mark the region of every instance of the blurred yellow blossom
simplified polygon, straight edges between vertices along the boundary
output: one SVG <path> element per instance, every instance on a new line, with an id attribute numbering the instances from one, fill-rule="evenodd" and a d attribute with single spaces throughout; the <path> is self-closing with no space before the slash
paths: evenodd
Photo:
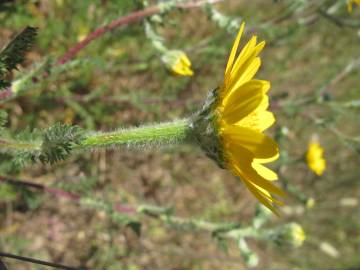
<path id="1" fill-rule="evenodd" d="M 302 245 L 304 241 L 305 241 L 306 237 L 305 233 L 303 229 L 299 224 L 295 223 L 291 223 L 289 226 L 288 239 L 292 246 L 297 247 L 303 246 Z"/>
<path id="2" fill-rule="evenodd" d="M 192 76 L 194 73 L 192 69 L 191 68 L 191 62 L 188 57 L 183 51 L 179 50 L 169 50 L 162 56 L 162 60 L 170 71 L 176 75 L 183 76 Z"/>
<path id="3" fill-rule="evenodd" d="M 324 150 L 320 145 L 319 143 L 315 142 L 310 142 L 306 156 L 306 158 L 308 167 L 316 174 L 320 177 L 322 175 L 326 167 L 326 161 L 323 156 L 324 152 Z"/>
<path id="4" fill-rule="evenodd" d="M 354 3 L 360 6 L 360 0 L 348 0 L 347 2 L 347 6 L 349 14 L 351 11 L 352 13 L 352 7 Z"/>
<path id="5" fill-rule="evenodd" d="M 315 205 L 315 199 L 311 197 L 307 199 L 306 204 L 306 208 L 308 209 L 312 209 Z"/>
<path id="6" fill-rule="evenodd" d="M 89 32 L 89 28 L 85 25 L 79 25 L 77 28 L 77 40 L 78 42 L 83 40 L 84 39 L 85 39 Z"/>
<path id="7" fill-rule="evenodd" d="M 280 245 L 289 245 L 292 247 L 297 248 L 303 245 L 304 242 L 306 238 L 306 234 L 301 225 L 295 222 L 291 222 L 275 229 L 269 234 L 269 239 L 273 240 L 276 243 Z"/>

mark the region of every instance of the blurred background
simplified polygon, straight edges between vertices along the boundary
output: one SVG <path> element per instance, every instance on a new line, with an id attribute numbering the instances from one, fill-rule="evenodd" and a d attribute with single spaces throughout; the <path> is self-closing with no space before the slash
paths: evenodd
<path id="1" fill-rule="evenodd" d="M 360 7 L 354 4 L 352 12 L 348 11 L 347 1 L 265 1 L 222 0 L 215 3 L 183 8 L 174 8 L 141 21 L 116 28 L 93 41 L 69 62 L 26 84 L 20 95 L 1 103 L 0 107 L 8 113 L 7 128 L 16 133 L 25 129 L 45 128 L 59 122 L 78 125 L 85 129 L 106 131 L 146 123 L 166 121 L 188 116 L 198 109 L 209 91 L 221 84 L 228 55 L 240 23 L 246 21 L 247 31 L 241 45 L 253 35 L 268 43 L 262 54 L 262 67 L 256 78 L 271 80 L 271 108 L 277 119 L 276 123 L 267 133 L 275 137 L 281 148 L 281 158 L 272 166 L 279 174 L 279 183 L 289 194 L 279 217 L 273 216 L 264 226 L 271 228 L 294 221 L 303 227 L 307 238 L 300 248 L 291 248 L 269 241 L 249 240 L 248 245 L 261 259 L 256 269 L 276 270 L 303 269 L 331 269 L 360 270 L 360 220 L 359 216 L 360 184 L 359 178 L 360 40 Z M 172 208 L 177 216 L 217 222 L 239 222 L 245 226 L 253 221 L 256 201 L 243 184 L 229 172 L 221 169 L 199 149 L 184 145 L 153 151 L 102 150 L 73 154 L 70 159 L 51 166 L 34 163 L 20 169 L 10 164 L 7 155 L 0 155 L 0 177 L 39 184 L 37 188 L 6 182 L 0 183 L 0 251 L 91 269 L 250 269 L 235 242 L 227 241 L 225 251 L 209 232 L 174 227 L 159 219 L 137 214 L 122 208 L 117 212 L 108 207 L 116 203 L 134 206 L 146 204 Z M 27 26 L 38 27 L 38 34 L 34 46 L 11 79 L 21 78 L 40 65 L 43 69 L 49 62 L 56 62 L 63 54 L 97 28 L 137 10 L 169 1 L 101 0 L 87 1 L 54 0 L 22 1 L 0 3 L 0 47 L 5 46 Z M 170 50 L 182 50 L 192 62 L 193 76 L 174 75 L 163 56 Z M 323 148 L 327 167 L 322 175 L 316 175 L 308 166 L 305 157 L 310 141 L 317 141 Z M 3 258 L 9 269 L 46 269 L 36 265 Z"/>

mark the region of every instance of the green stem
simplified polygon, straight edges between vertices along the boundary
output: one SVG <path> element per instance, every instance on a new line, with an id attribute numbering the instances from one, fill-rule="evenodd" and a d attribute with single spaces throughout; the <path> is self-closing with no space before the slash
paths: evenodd
<path id="1" fill-rule="evenodd" d="M 41 143 L 36 142 L 30 143 L 31 142 L 12 141 L 7 140 L 0 138 L 0 151 L 1 149 L 8 150 L 16 150 L 20 151 L 22 150 L 35 151 L 39 151 L 41 148 Z"/>
<path id="2" fill-rule="evenodd" d="M 120 129 L 120 130 L 111 132 L 95 133 L 87 135 L 86 138 L 75 148 L 81 149 L 105 147 L 116 146 L 125 146 L 130 148 L 135 147 L 157 147 L 165 145 L 170 145 L 183 143 L 188 141 L 190 134 L 190 123 L 188 118 L 171 122 L 143 126 L 135 128 L 125 129 Z"/>
<path id="3" fill-rule="evenodd" d="M 60 124 L 56 124 L 43 132 L 42 138 L 30 139 L 27 141 L 16 141 L 16 139 L 0 138 L 0 152 L 10 154 L 14 156 L 22 157 L 49 163 L 53 163 L 66 158 L 71 154 L 71 150 L 83 150 L 96 149 L 106 147 L 121 146 L 129 148 L 147 148 L 154 147 L 159 148 L 161 146 L 192 142 L 190 138 L 192 133 L 191 122 L 188 118 L 171 122 L 143 126 L 135 128 L 121 129 L 111 132 L 96 132 L 94 131 L 85 133 L 76 126 L 68 126 Z"/>

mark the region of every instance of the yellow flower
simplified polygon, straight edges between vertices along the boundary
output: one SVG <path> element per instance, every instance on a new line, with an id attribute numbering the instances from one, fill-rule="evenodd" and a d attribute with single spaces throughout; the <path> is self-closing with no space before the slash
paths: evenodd
<path id="1" fill-rule="evenodd" d="M 310 198 L 307 199 L 306 204 L 306 208 L 308 209 L 312 209 L 315 205 L 316 204 L 315 199 L 310 197 Z"/>
<path id="2" fill-rule="evenodd" d="M 191 62 L 187 56 L 183 51 L 177 50 L 169 50 L 171 51 L 167 51 L 163 56 L 162 59 L 165 64 L 170 70 L 172 72 L 176 75 L 183 76 L 192 76 L 194 73 L 192 69 L 191 68 Z"/>
<path id="3" fill-rule="evenodd" d="M 253 36 L 236 57 L 241 36 L 244 30 L 244 24 L 242 24 L 231 51 L 226 68 L 225 72 L 223 85 L 219 88 L 219 94 L 216 109 L 216 120 L 225 163 L 225 167 L 229 168 L 234 174 L 240 177 L 247 187 L 259 201 L 275 213 L 274 203 L 282 206 L 282 202 L 274 198 L 272 194 L 281 196 L 285 196 L 284 192 L 271 182 L 277 179 L 277 174 L 263 165 L 277 159 L 279 155 L 277 143 L 262 132 L 269 128 L 275 121 L 273 114 L 267 110 L 269 103 L 269 99 L 267 95 L 270 85 L 268 81 L 253 79 L 260 66 L 261 61 L 258 56 L 266 44 L 264 41 L 257 44 L 257 37 Z"/>
<path id="4" fill-rule="evenodd" d="M 306 156 L 306 158 L 308 167 L 316 174 L 319 176 L 322 175 L 326 167 L 326 161 L 323 157 L 324 150 L 320 145 L 319 143 L 315 142 L 310 142 Z"/>
<path id="5" fill-rule="evenodd" d="M 351 13 L 352 11 L 352 5 L 355 3 L 360 6 L 360 0 L 348 0 L 347 3 L 348 12 Z"/>
<path id="6" fill-rule="evenodd" d="M 87 36 L 89 32 L 89 28 L 87 26 L 83 25 L 79 25 L 77 28 L 78 32 L 77 30 L 77 41 L 79 42 L 86 38 L 86 36 Z"/>
<path id="7" fill-rule="evenodd" d="M 303 245 L 303 244 L 306 239 L 306 234 L 304 230 L 301 225 L 295 222 L 291 222 L 291 223 L 286 224 L 270 230 L 268 232 L 266 236 L 265 234 L 265 239 L 267 239 L 271 241 L 280 246 L 290 246 L 296 248 L 297 248 Z"/>
<path id="8" fill-rule="evenodd" d="M 290 244 L 294 247 L 301 247 L 306 238 L 306 235 L 303 229 L 299 224 L 295 223 L 291 223 L 288 227 L 288 237 L 287 237 Z"/>

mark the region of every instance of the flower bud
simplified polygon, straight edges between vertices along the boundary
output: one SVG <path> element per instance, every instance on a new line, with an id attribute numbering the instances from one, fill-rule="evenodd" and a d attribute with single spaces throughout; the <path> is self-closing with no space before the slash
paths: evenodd
<path id="1" fill-rule="evenodd" d="M 312 209 L 315 205 L 315 199 L 311 197 L 307 199 L 306 202 L 306 208 L 308 209 Z"/>
<path id="2" fill-rule="evenodd" d="M 191 62 L 187 56 L 183 51 L 179 50 L 169 50 L 162 56 L 162 60 L 163 62 L 170 71 L 176 75 L 183 76 L 192 76 L 194 73 L 192 69 L 191 68 Z"/>
<path id="3" fill-rule="evenodd" d="M 306 237 L 305 233 L 302 227 L 297 223 L 293 222 L 277 228 L 272 230 L 268 230 L 263 236 L 263 238 L 267 240 L 275 243 L 280 246 L 285 245 L 289 245 L 296 248 L 302 246 L 303 242 L 305 241 Z"/>

